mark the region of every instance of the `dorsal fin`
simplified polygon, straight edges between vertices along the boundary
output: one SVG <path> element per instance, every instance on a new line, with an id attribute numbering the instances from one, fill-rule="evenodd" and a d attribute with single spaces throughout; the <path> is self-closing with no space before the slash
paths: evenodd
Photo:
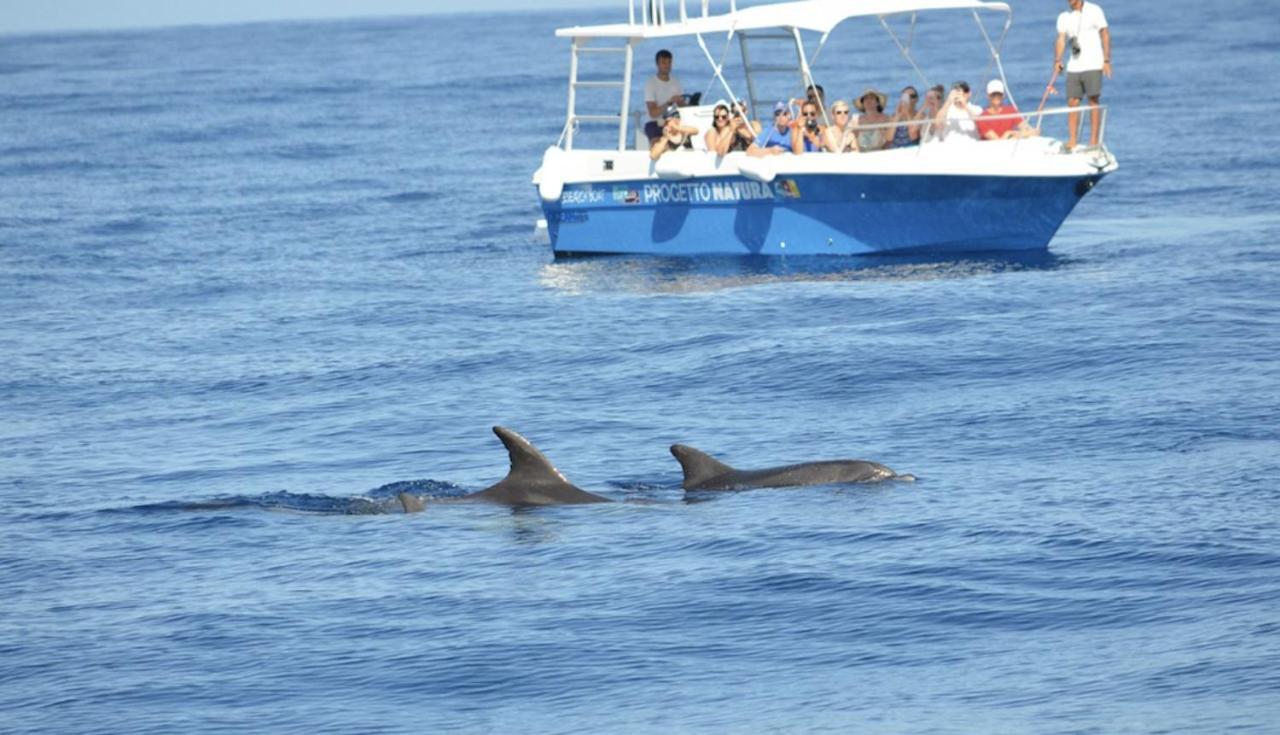
<path id="1" fill-rule="evenodd" d="M 494 426 L 493 430 L 508 450 L 510 459 L 509 479 L 517 479 L 525 483 L 545 481 L 555 481 L 570 484 L 563 474 L 536 448 L 526 439 L 517 432 L 501 426 Z"/>
<path id="2" fill-rule="evenodd" d="M 732 467 L 720 462 L 707 454 L 701 451 L 686 445 L 677 444 L 670 446 L 670 451 L 682 466 L 684 477 L 682 485 L 684 489 L 692 489 L 709 480 L 735 471 Z"/>

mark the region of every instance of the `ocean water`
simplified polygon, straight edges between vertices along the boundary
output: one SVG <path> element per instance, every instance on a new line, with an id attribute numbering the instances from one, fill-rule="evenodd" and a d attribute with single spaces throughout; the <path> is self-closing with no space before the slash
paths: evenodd
<path id="1" fill-rule="evenodd" d="M 1276 55 L 1269 3 L 1105 3 L 1116 39 L 1107 138 L 1122 167 L 1084 200 L 1045 253 L 1018 258 L 754 260 L 607 258 L 555 262 L 531 236 L 538 208 L 529 177 L 563 123 L 567 47 L 550 35 L 557 26 L 619 20 L 617 9 L 0 36 L 0 660 L 0 730 L 9 733 L 313 732 L 318 733 L 521 732 L 1269 733 L 1280 719 L 1280 141 L 1264 76 Z M 768 490 L 685 498 L 669 444 L 687 442 L 742 468 L 841 457 L 868 458 L 920 477 L 917 483 Z M 498 481 L 508 465 L 493 424 L 522 431 L 575 483 L 623 503 L 526 511 L 460 504 L 389 514 L 396 489 L 449 497 Z M 832 98 L 913 81 L 878 26 L 849 26 L 817 66 Z M 1023 108 L 1034 107 L 1049 71 L 1055 4 L 1018 3 L 1003 60 Z M 917 46 L 940 81 L 983 78 L 981 47 L 944 45 L 942 31 L 975 37 L 973 25 L 922 24 Z M 677 71 L 692 88 L 707 80 L 693 47 L 677 46 Z"/>

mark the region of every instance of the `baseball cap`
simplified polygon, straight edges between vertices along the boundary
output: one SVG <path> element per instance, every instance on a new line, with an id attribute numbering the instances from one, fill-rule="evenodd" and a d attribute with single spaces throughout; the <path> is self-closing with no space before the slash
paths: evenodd
<path id="1" fill-rule="evenodd" d="M 662 118 L 665 120 L 673 118 L 680 117 L 679 108 L 674 104 L 670 104 L 663 110 Z"/>
<path id="2" fill-rule="evenodd" d="M 775 105 L 773 109 L 774 114 L 776 115 L 780 112 L 789 111 L 790 108 L 786 101 L 778 101 Z"/>
<path id="3" fill-rule="evenodd" d="M 995 93 L 1005 94 L 1006 92 L 1004 85 L 1000 79 L 993 79 L 987 85 L 986 90 L 988 95 Z"/>

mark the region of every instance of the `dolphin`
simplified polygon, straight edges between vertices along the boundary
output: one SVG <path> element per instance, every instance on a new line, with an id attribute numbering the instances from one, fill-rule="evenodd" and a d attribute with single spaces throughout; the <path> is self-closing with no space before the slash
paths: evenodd
<path id="1" fill-rule="evenodd" d="M 478 501 L 514 506 L 535 506 L 613 502 L 611 499 L 582 490 L 569 482 L 536 447 L 518 433 L 505 427 L 496 426 L 492 429 L 509 451 L 510 468 L 506 477 L 489 488 L 455 499 L 459 501 Z M 407 493 L 400 493 L 398 497 L 406 513 L 422 512 L 426 504 L 420 497 Z"/>
<path id="2" fill-rule="evenodd" d="M 735 490 L 756 488 L 873 482 L 890 479 L 914 481 L 915 477 L 908 474 L 899 475 L 889 467 L 874 462 L 859 460 L 840 460 L 809 462 L 757 470 L 739 470 L 722 463 L 700 450 L 680 444 L 670 446 L 671 453 L 681 464 L 684 476 L 682 485 L 685 490 Z"/>

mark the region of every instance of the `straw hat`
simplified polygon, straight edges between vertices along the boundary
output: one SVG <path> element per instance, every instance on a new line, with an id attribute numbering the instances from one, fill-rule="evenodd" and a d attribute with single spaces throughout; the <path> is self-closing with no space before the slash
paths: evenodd
<path id="1" fill-rule="evenodd" d="M 860 111 L 865 112 L 864 98 L 869 95 L 875 95 L 879 100 L 879 105 L 881 112 L 887 107 L 887 95 L 873 88 L 868 87 L 854 102 L 854 106 Z"/>

